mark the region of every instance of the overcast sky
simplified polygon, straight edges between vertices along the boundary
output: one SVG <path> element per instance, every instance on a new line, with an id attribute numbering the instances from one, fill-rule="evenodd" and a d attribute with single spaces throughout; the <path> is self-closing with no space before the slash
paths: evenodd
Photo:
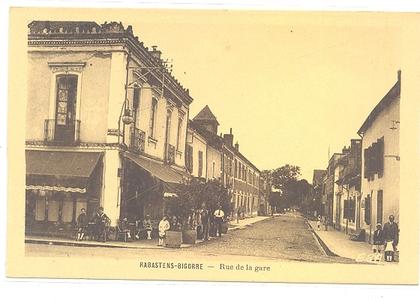
<path id="1" fill-rule="evenodd" d="M 135 20 L 123 20 L 124 25 L 132 24 L 134 32 L 147 46 L 157 45 L 163 53 L 163 57 L 173 59 L 173 73 L 185 87 L 189 88 L 194 101 L 190 107 L 190 118 L 194 117 L 207 103 L 220 122 L 219 130 L 224 133 L 233 128 L 234 140 L 239 142 L 241 151 L 261 170 L 279 167 L 287 163 L 302 167 L 302 177 L 311 181 L 314 168 L 326 169 L 329 152 L 340 152 L 343 146 L 349 145 L 351 138 L 357 138 L 357 131 L 372 109 L 396 81 L 397 71 L 401 66 L 399 59 L 399 30 L 392 15 L 299 14 L 234 12 L 150 12 L 139 12 Z"/>

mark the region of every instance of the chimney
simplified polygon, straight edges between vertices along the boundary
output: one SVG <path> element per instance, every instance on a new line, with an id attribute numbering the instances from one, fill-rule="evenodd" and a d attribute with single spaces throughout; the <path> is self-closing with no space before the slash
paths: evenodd
<path id="1" fill-rule="evenodd" d="M 239 151 L 239 143 L 237 142 L 236 141 L 235 146 L 236 151 Z"/>
<path id="2" fill-rule="evenodd" d="M 397 73 L 397 78 L 398 82 L 401 82 L 401 70 L 398 70 Z"/>
<path id="3" fill-rule="evenodd" d="M 154 50 L 150 51 L 150 52 L 153 57 L 157 59 L 161 59 L 161 53 L 163 53 L 159 50 L 158 50 L 156 45 L 152 46 L 152 48 Z"/>
<path id="4" fill-rule="evenodd" d="M 223 137 L 224 142 L 231 147 L 233 147 L 233 139 L 232 128 L 230 128 L 230 133 L 228 134 L 224 134 Z"/>

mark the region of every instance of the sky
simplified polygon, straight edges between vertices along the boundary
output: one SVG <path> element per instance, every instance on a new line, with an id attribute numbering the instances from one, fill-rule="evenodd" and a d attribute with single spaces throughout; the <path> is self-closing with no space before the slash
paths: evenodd
<path id="1" fill-rule="evenodd" d="M 261 170 L 277 168 L 285 164 L 301 166 L 302 177 L 311 182 L 313 169 L 326 169 L 329 153 L 340 152 L 343 147 L 349 145 L 351 138 L 358 138 L 357 131 L 370 112 L 397 80 L 397 70 L 401 68 L 398 20 L 391 15 L 371 14 L 340 14 L 210 11 L 205 12 L 181 11 L 139 11 L 134 19 L 121 20 L 125 26 L 131 24 L 135 35 L 148 46 L 156 45 L 163 52 L 162 56 L 172 60 L 174 76 L 188 89 L 194 100 L 190 108 L 191 119 L 207 104 L 220 122 L 219 132 L 226 133 L 233 127 L 234 141 L 239 143 L 241 152 Z"/>

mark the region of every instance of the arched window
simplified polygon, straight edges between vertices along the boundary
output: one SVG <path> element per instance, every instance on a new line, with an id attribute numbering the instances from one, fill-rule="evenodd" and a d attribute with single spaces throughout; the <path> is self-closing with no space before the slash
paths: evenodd
<path id="1" fill-rule="evenodd" d="M 152 99 L 151 112 L 149 124 L 149 136 L 153 138 L 155 137 L 155 128 L 157 112 L 158 102 L 156 98 L 154 98 Z"/>

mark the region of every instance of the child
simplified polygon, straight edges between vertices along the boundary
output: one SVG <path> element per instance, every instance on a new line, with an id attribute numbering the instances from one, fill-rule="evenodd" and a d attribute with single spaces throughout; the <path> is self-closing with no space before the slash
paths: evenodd
<path id="1" fill-rule="evenodd" d="M 165 215 L 159 223 L 159 241 L 158 246 L 162 246 L 164 245 L 163 243 L 166 236 L 166 231 L 169 230 L 170 226 L 170 225 L 169 221 L 168 221 L 166 216 Z"/>
<path id="2" fill-rule="evenodd" d="M 393 240 L 387 240 L 385 243 L 385 261 L 390 262 L 392 262 L 394 259 L 394 251 Z"/>
<path id="3" fill-rule="evenodd" d="M 376 262 L 380 260 L 382 255 L 381 252 L 383 248 L 384 242 L 384 236 L 382 226 L 379 222 L 376 226 L 376 230 L 374 231 L 373 238 L 373 247 L 372 245 L 373 252 L 375 255 Z"/>

